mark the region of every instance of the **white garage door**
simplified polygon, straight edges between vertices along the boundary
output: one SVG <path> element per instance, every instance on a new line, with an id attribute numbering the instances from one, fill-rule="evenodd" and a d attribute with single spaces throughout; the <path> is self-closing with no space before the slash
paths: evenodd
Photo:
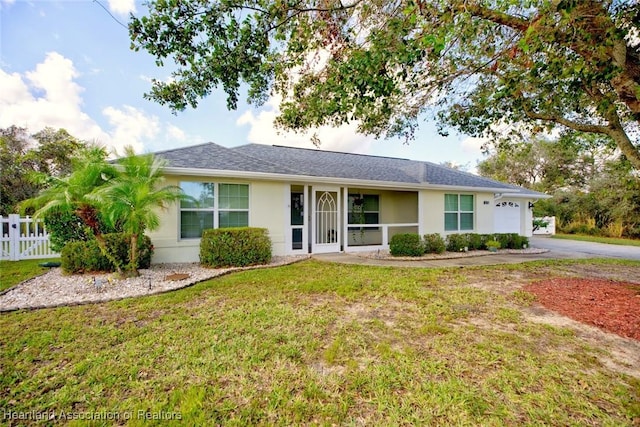
<path id="1" fill-rule="evenodd" d="M 520 201 L 498 200 L 500 201 L 495 202 L 494 217 L 494 233 L 516 233 L 520 234 L 521 230 L 520 217 Z"/>

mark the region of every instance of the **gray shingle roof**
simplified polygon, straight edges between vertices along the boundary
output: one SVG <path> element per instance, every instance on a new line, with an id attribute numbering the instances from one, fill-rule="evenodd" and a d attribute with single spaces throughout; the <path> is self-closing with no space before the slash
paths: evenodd
<path id="1" fill-rule="evenodd" d="M 159 152 L 155 155 L 167 159 L 170 167 L 249 172 L 276 173 L 280 174 L 336 178 L 411 184 L 425 184 L 477 188 L 516 190 L 534 196 L 543 196 L 543 194 L 432 163 L 405 159 L 279 146 L 271 146 L 259 144 L 249 144 L 231 148 L 223 147 L 213 143 L 198 145 Z"/>
<path id="2" fill-rule="evenodd" d="M 280 163 L 272 163 L 265 159 L 258 159 L 219 145 L 212 143 L 207 143 L 198 145 L 168 150 L 154 153 L 159 157 L 166 159 L 169 163 L 169 167 L 202 169 L 236 171 L 243 172 L 281 173 L 286 174 L 297 174 L 297 172 Z"/>

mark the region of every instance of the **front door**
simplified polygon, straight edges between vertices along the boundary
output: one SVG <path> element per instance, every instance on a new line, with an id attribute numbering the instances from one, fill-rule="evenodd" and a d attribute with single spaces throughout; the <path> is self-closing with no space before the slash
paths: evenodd
<path id="1" fill-rule="evenodd" d="M 317 253 L 340 252 L 340 246 L 339 204 L 339 188 L 313 188 L 313 195 L 312 231 L 313 237 L 312 252 Z"/>
<path id="2" fill-rule="evenodd" d="M 287 251 L 292 254 L 304 253 L 308 253 L 307 232 L 308 228 L 306 218 L 306 200 L 307 186 L 301 185 L 293 185 L 290 187 L 289 200 L 289 228 L 286 242 L 288 248 Z"/>

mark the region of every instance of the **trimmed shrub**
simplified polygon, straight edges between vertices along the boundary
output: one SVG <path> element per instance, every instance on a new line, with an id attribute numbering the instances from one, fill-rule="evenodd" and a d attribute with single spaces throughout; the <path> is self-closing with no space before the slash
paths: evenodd
<path id="1" fill-rule="evenodd" d="M 98 271 L 114 271 L 111 264 L 101 251 L 96 240 L 85 241 L 70 241 L 62 248 L 61 255 L 61 267 L 65 273 L 74 274 Z"/>
<path id="2" fill-rule="evenodd" d="M 465 247 L 469 247 L 468 237 L 464 234 L 451 234 L 447 236 L 447 250 L 451 252 L 458 252 L 463 251 Z"/>
<path id="3" fill-rule="evenodd" d="M 522 249 L 524 244 L 529 245 L 529 239 L 516 233 L 495 233 L 497 234 L 487 235 L 485 236 L 490 240 L 494 240 L 500 243 L 500 247 L 504 249 Z"/>
<path id="4" fill-rule="evenodd" d="M 123 269 L 130 263 L 130 235 L 122 233 L 103 234 L 107 250 L 111 256 L 119 262 L 122 269 Z M 143 236 L 138 238 L 138 256 L 137 269 L 146 269 L 150 267 L 151 263 L 151 259 L 153 252 L 153 247 L 150 238 L 144 234 Z"/>
<path id="5" fill-rule="evenodd" d="M 44 218 L 44 223 L 48 232 L 52 251 L 60 252 L 65 245 L 69 242 L 76 241 L 88 241 L 94 238 L 92 232 L 74 212 L 70 211 L 60 211 L 47 214 Z M 112 233 L 117 231 L 113 228 L 109 228 L 101 218 L 99 218 L 101 233 Z"/>
<path id="6" fill-rule="evenodd" d="M 61 252 L 61 266 L 64 272 L 72 274 L 98 271 L 111 272 L 116 271 L 115 267 L 102 252 L 96 239 L 85 241 L 76 241 L 68 242 L 63 248 Z M 120 264 L 123 269 L 129 262 L 129 254 L 130 235 L 121 233 L 112 233 L 103 235 L 106 244 L 107 250 Z M 153 248 L 150 238 L 145 235 L 138 239 L 138 263 L 137 268 L 141 269 L 145 269 L 150 267 Z"/>
<path id="7" fill-rule="evenodd" d="M 511 240 L 510 234 L 506 233 L 499 233 L 494 235 L 494 240 L 498 241 L 500 244 L 500 248 L 501 248 L 505 249 L 510 248 L 510 244 Z"/>
<path id="8" fill-rule="evenodd" d="M 490 251 L 495 251 L 501 247 L 500 242 L 499 242 L 495 240 L 488 240 L 485 244 L 486 248 Z"/>
<path id="9" fill-rule="evenodd" d="M 77 241 L 89 241 L 93 236 L 90 230 L 84 224 L 80 218 L 72 212 L 67 211 L 65 212 L 57 212 L 47 215 L 44 219 L 44 223 L 49 234 L 49 240 L 51 245 L 51 249 L 59 253 L 66 243 Z"/>
<path id="10" fill-rule="evenodd" d="M 391 255 L 396 256 L 420 256 L 424 254 L 424 248 L 420 237 L 418 234 L 404 233 L 396 234 L 392 236 L 389 246 Z"/>
<path id="11" fill-rule="evenodd" d="M 509 248 L 512 249 L 522 249 L 525 244 L 528 246 L 528 238 L 524 236 L 522 236 L 518 234 L 512 234 L 510 237 L 510 244 Z"/>
<path id="12" fill-rule="evenodd" d="M 272 245 L 266 228 L 240 227 L 236 228 L 209 229 L 204 231 L 200 245 L 200 264 L 214 268 L 225 267 L 240 267 L 252 265 L 266 264 L 270 262 L 272 257 Z"/>
<path id="13" fill-rule="evenodd" d="M 485 250 L 488 249 L 487 246 L 487 242 L 492 240 L 494 239 L 494 235 L 492 234 L 482 234 L 480 235 L 481 239 L 481 245 L 479 249 L 481 250 Z"/>
<path id="14" fill-rule="evenodd" d="M 467 241 L 469 250 L 479 250 L 484 248 L 486 240 L 484 239 L 482 235 L 475 233 L 467 233 L 469 234 L 465 234 Z"/>
<path id="15" fill-rule="evenodd" d="M 439 254 L 446 251 L 446 243 L 444 238 L 438 233 L 434 233 L 432 234 L 428 234 L 423 237 L 424 252 L 429 253 L 435 253 Z"/>

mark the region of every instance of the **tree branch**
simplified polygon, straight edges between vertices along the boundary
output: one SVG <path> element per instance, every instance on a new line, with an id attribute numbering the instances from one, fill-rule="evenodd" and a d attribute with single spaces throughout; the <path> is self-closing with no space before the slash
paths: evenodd
<path id="1" fill-rule="evenodd" d="M 581 132 L 587 132 L 604 134 L 608 134 L 608 127 L 606 126 L 581 123 L 567 119 L 563 117 L 557 116 L 550 114 L 544 114 L 533 111 L 527 104 L 527 102 L 523 99 L 523 110 L 526 116 L 534 120 L 550 121 Z"/>
<path id="2" fill-rule="evenodd" d="M 461 6 L 460 10 L 469 12 L 473 16 L 496 23 L 497 24 L 506 26 L 519 31 L 526 31 L 533 22 L 523 18 L 515 17 L 505 13 L 500 12 L 475 4 L 467 6 Z"/>
<path id="3" fill-rule="evenodd" d="M 538 120 L 548 121 L 560 124 L 566 127 L 582 132 L 597 133 L 609 136 L 616 144 L 619 149 L 627 158 L 636 169 L 640 170 L 640 151 L 632 142 L 623 127 L 615 109 L 607 111 L 605 115 L 605 119 L 608 125 L 595 125 L 580 123 L 561 117 L 550 114 L 537 113 L 530 108 L 525 99 L 521 97 L 524 114 L 531 119 Z"/>

